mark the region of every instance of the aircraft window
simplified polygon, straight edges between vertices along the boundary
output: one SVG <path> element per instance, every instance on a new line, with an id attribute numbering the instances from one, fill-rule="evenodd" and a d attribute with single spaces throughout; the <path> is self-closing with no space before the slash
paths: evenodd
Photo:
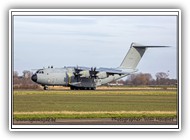
<path id="1" fill-rule="evenodd" d="M 36 73 L 43 73 L 43 70 L 41 69 L 39 70 L 37 70 Z"/>
<path id="2" fill-rule="evenodd" d="M 35 73 L 44 74 L 44 71 L 38 71 Z"/>

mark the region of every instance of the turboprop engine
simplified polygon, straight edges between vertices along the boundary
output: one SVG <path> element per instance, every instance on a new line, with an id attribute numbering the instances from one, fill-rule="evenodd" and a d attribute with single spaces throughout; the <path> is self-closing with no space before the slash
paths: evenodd
<path id="1" fill-rule="evenodd" d="M 79 73 L 81 78 L 90 78 L 91 76 L 90 71 L 86 70 L 84 71 L 80 71 Z M 95 77 L 95 78 L 102 79 L 109 77 L 108 76 L 106 72 L 98 72 Z"/>
<path id="2" fill-rule="evenodd" d="M 90 72 L 87 70 L 83 70 L 85 71 L 81 71 L 79 72 L 80 76 L 80 77 L 85 78 L 90 78 Z"/>
<path id="3" fill-rule="evenodd" d="M 98 78 L 101 79 L 107 78 L 108 76 L 106 72 L 99 72 L 97 75 Z"/>

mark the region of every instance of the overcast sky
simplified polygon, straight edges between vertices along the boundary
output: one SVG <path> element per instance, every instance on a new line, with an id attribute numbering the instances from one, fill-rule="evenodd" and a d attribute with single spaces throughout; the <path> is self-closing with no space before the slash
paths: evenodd
<path id="1" fill-rule="evenodd" d="M 14 70 L 19 72 L 20 76 L 23 70 L 28 70 L 46 67 L 52 65 L 55 67 L 74 66 L 105 67 L 114 68 L 120 65 L 128 50 L 132 42 L 136 42 L 145 45 L 166 45 L 172 47 L 164 48 L 151 48 L 146 51 L 137 68 L 139 72 L 150 73 L 154 76 L 158 72 L 169 72 L 170 78 L 177 78 L 177 43 L 177 22 L 176 16 L 14 16 Z"/>

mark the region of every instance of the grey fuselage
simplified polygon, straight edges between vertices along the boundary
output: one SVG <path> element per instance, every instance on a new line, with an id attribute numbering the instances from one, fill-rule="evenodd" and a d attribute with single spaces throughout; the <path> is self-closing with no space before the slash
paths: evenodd
<path id="1" fill-rule="evenodd" d="M 67 86 L 84 87 L 91 87 L 91 88 L 99 86 L 124 77 L 128 75 L 129 74 L 121 75 L 117 74 L 109 75 L 108 77 L 104 78 L 90 78 L 82 77 L 78 79 L 74 76 L 74 67 L 66 67 L 62 68 L 48 68 L 40 69 L 33 75 L 32 80 L 37 83 L 42 85 L 43 86 Z"/>

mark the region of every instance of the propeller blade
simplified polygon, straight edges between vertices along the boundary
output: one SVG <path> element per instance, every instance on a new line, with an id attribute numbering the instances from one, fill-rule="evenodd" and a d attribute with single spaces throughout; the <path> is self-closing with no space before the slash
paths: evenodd
<path id="1" fill-rule="evenodd" d="M 96 67 L 93 68 L 92 66 L 90 71 L 89 71 L 91 79 L 92 78 L 97 78 L 96 74 L 99 72 L 96 71 Z"/>
<path id="2" fill-rule="evenodd" d="M 78 64 L 77 67 L 74 67 L 74 72 L 73 72 L 75 80 L 76 78 L 78 83 L 80 76 L 79 72 L 80 74 L 80 71 L 78 67 Z"/>

